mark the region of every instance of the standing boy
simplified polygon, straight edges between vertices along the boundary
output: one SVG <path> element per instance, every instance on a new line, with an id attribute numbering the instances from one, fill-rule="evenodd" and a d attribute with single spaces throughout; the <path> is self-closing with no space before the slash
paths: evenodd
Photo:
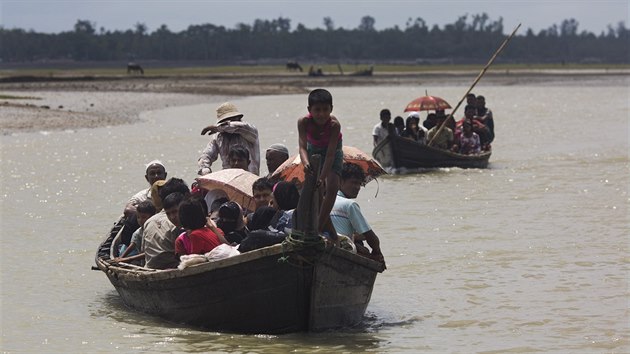
<path id="1" fill-rule="evenodd" d="M 301 160 L 307 173 L 315 174 L 319 187 L 325 186 L 325 194 L 320 208 L 318 225 L 320 233 L 325 227 L 332 233 L 332 225 L 330 221 L 330 212 L 335 201 L 335 197 L 339 187 L 339 182 L 343 161 L 341 126 L 337 118 L 331 115 L 333 107 L 331 93 L 324 89 L 315 89 L 308 95 L 308 115 L 298 119 L 299 145 L 299 152 Z M 310 162 L 310 157 L 316 154 L 322 155 L 322 165 L 321 172 L 313 171 Z M 333 240 L 337 240 L 336 233 L 329 235 Z"/>

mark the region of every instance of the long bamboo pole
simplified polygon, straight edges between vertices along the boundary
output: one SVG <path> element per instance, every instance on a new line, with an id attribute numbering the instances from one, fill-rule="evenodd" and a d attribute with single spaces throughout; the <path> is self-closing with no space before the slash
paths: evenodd
<path id="1" fill-rule="evenodd" d="M 460 100 L 456 106 L 450 114 L 454 120 L 455 113 L 467 96 L 483 76 L 490 66 L 491 66 L 498 55 L 512 38 L 520 27 L 522 25 L 519 23 L 510 35 L 505 39 L 501 45 L 494 54 L 486 65 L 479 74 L 473 83 Z M 428 146 L 432 146 L 432 143 L 441 132 L 445 124 L 448 119 L 448 117 L 441 124 L 431 140 L 428 142 Z"/>

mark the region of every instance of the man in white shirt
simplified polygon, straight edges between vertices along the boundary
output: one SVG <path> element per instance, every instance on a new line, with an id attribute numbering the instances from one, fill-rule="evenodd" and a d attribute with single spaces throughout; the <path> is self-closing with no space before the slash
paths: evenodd
<path id="1" fill-rule="evenodd" d="M 380 112 L 380 118 L 381 122 L 375 125 L 373 129 L 373 145 L 376 146 L 380 142 L 386 137 L 388 136 L 388 129 L 389 123 L 391 119 L 391 112 L 387 109 L 382 109 Z"/>
<path id="2" fill-rule="evenodd" d="M 151 201 L 151 187 L 156 181 L 161 180 L 165 180 L 167 176 L 167 173 L 163 164 L 160 160 L 153 160 L 146 165 L 145 176 L 146 181 L 149 183 L 149 188 L 140 191 L 130 198 L 125 207 L 124 211 L 124 215 L 128 218 L 135 214 L 137 205 L 142 202 L 146 200 Z"/>

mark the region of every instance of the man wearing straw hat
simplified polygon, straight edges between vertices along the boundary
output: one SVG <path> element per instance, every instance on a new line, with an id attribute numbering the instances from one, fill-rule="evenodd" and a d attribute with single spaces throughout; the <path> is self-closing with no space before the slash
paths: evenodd
<path id="1" fill-rule="evenodd" d="M 250 162 L 248 166 L 248 171 L 258 175 L 260 166 L 260 152 L 258 134 L 256 127 L 240 120 L 244 116 L 237 109 L 235 105 L 229 102 L 225 102 L 217 108 L 217 124 L 208 126 L 203 129 L 201 135 L 219 133 L 211 137 L 210 141 L 202 153 L 198 160 L 198 175 L 204 175 L 212 172 L 211 167 L 212 163 L 220 156 L 222 161 L 222 165 L 223 169 L 230 168 L 228 155 L 231 146 L 239 144 L 245 146 L 249 152 L 250 156 Z"/>

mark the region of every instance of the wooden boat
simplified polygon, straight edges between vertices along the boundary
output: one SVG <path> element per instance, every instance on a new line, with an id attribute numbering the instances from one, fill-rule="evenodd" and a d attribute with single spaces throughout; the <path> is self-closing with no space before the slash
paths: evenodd
<path id="1" fill-rule="evenodd" d="M 362 321 L 369 302 L 377 273 L 384 271 L 383 264 L 337 247 L 323 246 L 298 247 L 285 243 L 259 249 L 221 260 L 201 263 L 182 269 L 158 270 L 112 261 L 117 242 L 115 235 L 120 228 L 119 222 L 97 251 L 96 266 L 105 273 L 128 307 L 175 322 L 188 324 L 212 330 L 242 333 L 265 333 L 272 334 L 305 331 L 318 331 L 355 325 Z"/>
<path id="2" fill-rule="evenodd" d="M 420 168 L 454 167 L 465 168 L 487 168 L 491 152 L 487 151 L 480 154 L 469 155 L 465 155 L 446 150 L 428 146 L 409 139 L 403 138 L 395 134 L 390 134 L 373 149 L 372 155 L 383 167 L 396 169 L 403 168 L 411 169 Z"/>
<path id="3" fill-rule="evenodd" d="M 373 74 L 373 66 L 370 67 L 370 68 L 353 72 L 348 74 L 348 76 L 372 76 Z"/>

